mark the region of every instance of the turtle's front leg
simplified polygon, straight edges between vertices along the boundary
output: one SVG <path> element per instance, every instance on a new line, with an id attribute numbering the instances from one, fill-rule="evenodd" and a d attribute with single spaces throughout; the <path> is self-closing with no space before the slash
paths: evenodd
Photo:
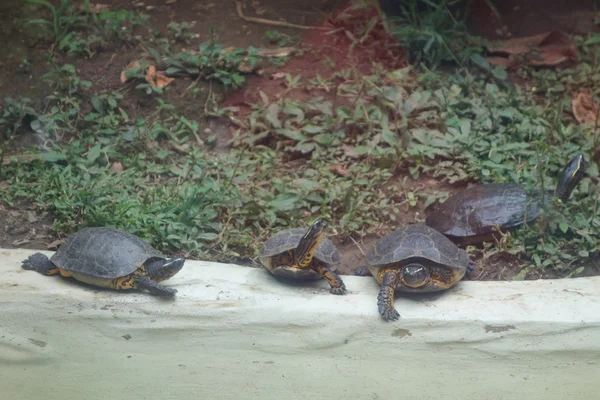
<path id="1" fill-rule="evenodd" d="M 316 271 L 327 280 L 331 287 L 330 292 L 336 295 L 344 295 L 347 291 L 345 285 L 340 277 L 334 272 L 325 267 L 318 263 L 315 268 Z"/>
<path id="2" fill-rule="evenodd" d="M 394 307 L 394 290 L 398 280 L 398 271 L 389 271 L 385 272 L 382 280 L 381 287 L 378 297 L 378 310 L 384 320 L 391 321 L 399 319 L 401 317 Z"/>

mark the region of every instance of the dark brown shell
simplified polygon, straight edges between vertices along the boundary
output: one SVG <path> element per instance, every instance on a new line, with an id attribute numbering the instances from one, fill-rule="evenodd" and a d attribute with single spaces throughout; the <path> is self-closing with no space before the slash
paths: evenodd
<path id="1" fill-rule="evenodd" d="M 278 232 L 266 240 L 262 248 L 259 252 L 259 259 L 267 258 L 296 248 L 300 241 L 300 240 L 308 230 L 308 228 L 292 228 Z M 339 252 L 335 245 L 324 236 L 316 250 L 314 257 L 330 265 L 336 265 L 340 263 L 340 257 Z"/>
<path id="2" fill-rule="evenodd" d="M 496 183 L 471 187 L 452 196 L 426 218 L 426 224 L 445 235 L 458 238 L 467 237 L 486 236 L 492 234 L 495 226 L 504 229 L 510 229 L 532 221 L 538 218 L 542 210 L 540 201 L 529 196 L 521 185 L 501 183 Z"/>
<path id="3" fill-rule="evenodd" d="M 59 248 L 49 260 L 62 269 L 102 278 L 113 278 L 122 277 L 130 274 L 151 258 L 165 258 L 148 243 L 129 233 L 118 229 L 106 227 L 90 227 L 82 229 L 67 237 Z"/>
<path id="4" fill-rule="evenodd" d="M 395 263 L 398 263 L 412 259 L 424 259 L 449 268 L 466 271 L 470 261 L 468 254 L 439 232 L 423 224 L 413 224 L 399 229 L 383 237 L 376 242 L 366 258 L 367 265 L 372 269 Z"/>

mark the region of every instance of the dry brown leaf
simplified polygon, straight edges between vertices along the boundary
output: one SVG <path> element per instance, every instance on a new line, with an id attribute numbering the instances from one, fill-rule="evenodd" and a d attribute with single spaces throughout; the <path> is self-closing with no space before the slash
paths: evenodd
<path id="1" fill-rule="evenodd" d="M 124 169 L 122 164 L 119 162 L 114 162 L 111 166 L 109 170 L 110 171 L 118 174 L 122 173 Z"/>
<path id="2" fill-rule="evenodd" d="M 297 50 L 295 47 L 283 47 L 279 48 L 274 48 L 276 49 L 268 48 L 262 48 L 257 51 L 258 55 L 265 57 L 285 57 L 289 56 Z"/>
<path id="3" fill-rule="evenodd" d="M 543 66 L 555 66 L 569 60 L 577 60 L 575 44 L 571 38 L 563 32 L 557 31 L 551 31 L 545 33 L 527 37 L 512 39 L 500 42 L 497 46 L 492 45 L 487 48 L 493 55 L 487 58 L 490 63 L 507 67 L 512 68 L 522 65 Z"/>
<path id="4" fill-rule="evenodd" d="M 126 77 L 126 72 L 136 69 L 141 67 L 141 62 L 144 61 L 152 62 L 153 58 L 149 57 L 145 57 L 139 60 L 135 60 L 128 64 L 123 70 L 120 77 L 122 83 L 126 83 L 126 82 L 129 78 Z"/>
<path id="5" fill-rule="evenodd" d="M 89 8 L 89 12 L 91 13 L 98 14 L 109 10 L 110 6 L 106 4 L 94 3 L 96 4 L 90 4 Z M 81 11 L 86 11 L 86 8 L 84 4 L 81 4 L 76 8 Z"/>
<path id="6" fill-rule="evenodd" d="M 594 102 L 590 95 L 585 93 L 579 93 L 572 101 L 572 107 L 574 115 L 576 119 L 579 123 L 583 125 L 585 124 L 596 123 L 598 116 L 598 105 L 594 103 Z"/>
<path id="7" fill-rule="evenodd" d="M 17 239 L 12 242 L 12 245 L 17 247 L 24 244 L 32 242 L 30 241 L 32 240 L 25 238 L 21 239 Z"/>
<path id="8" fill-rule="evenodd" d="M 250 64 L 243 62 L 241 62 L 238 66 L 238 68 L 239 72 L 246 73 L 252 73 L 254 69 Z"/>
<path id="9" fill-rule="evenodd" d="M 44 161 L 44 160 L 40 155 L 22 154 L 17 154 L 9 155 L 7 154 L 3 157 L 1 165 L 7 165 L 11 164 L 11 162 L 10 157 L 14 157 L 16 158 L 18 162 L 30 161 L 40 159 L 38 160 Z"/>
<path id="10" fill-rule="evenodd" d="M 151 65 L 148 69 L 145 76 L 146 81 L 151 85 L 155 87 L 161 88 L 161 89 L 165 87 L 175 80 L 174 78 L 170 78 L 165 76 L 163 72 L 157 71 L 155 66 Z"/>
<path id="11" fill-rule="evenodd" d="M 281 79 L 285 77 L 286 75 L 286 73 L 284 72 L 278 72 L 271 75 L 271 79 Z"/>
<path id="12" fill-rule="evenodd" d="M 61 239 L 59 239 L 47 244 L 47 249 L 50 250 L 56 250 L 63 242 L 63 240 Z"/>
<path id="13" fill-rule="evenodd" d="M 349 170 L 345 167 L 340 164 L 336 164 L 332 166 L 331 166 L 329 170 L 333 173 L 341 177 L 342 177 L 348 174 Z"/>

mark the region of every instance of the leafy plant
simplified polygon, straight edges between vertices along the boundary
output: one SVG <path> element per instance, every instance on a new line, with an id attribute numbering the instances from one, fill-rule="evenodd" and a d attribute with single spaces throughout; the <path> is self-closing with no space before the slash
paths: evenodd
<path id="1" fill-rule="evenodd" d="M 402 11 L 399 15 L 389 19 L 396 23 L 392 29 L 393 34 L 398 38 L 403 46 L 408 52 L 411 61 L 417 63 L 423 62 L 427 67 L 436 69 L 442 63 L 455 63 L 463 66 L 473 55 L 483 51 L 481 39 L 470 35 L 464 22 L 464 15 L 462 21 L 456 12 L 450 12 L 448 7 L 458 1 L 454 0 L 443 0 L 438 2 L 411 0 L 398 5 Z M 419 3 L 423 3 L 427 7 L 422 7 Z"/>

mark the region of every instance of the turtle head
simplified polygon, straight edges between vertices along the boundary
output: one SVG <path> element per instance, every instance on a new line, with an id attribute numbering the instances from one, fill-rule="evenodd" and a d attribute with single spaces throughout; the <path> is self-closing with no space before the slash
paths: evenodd
<path id="1" fill-rule="evenodd" d="M 430 281 L 430 274 L 428 269 L 420 264 L 413 263 L 406 265 L 402 268 L 400 278 L 403 284 L 410 288 L 416 289 L 425 285 Z"/>
<path id="2" fill-rule="evenodd" d="M 171 278 L 181 270 L 185 262 L 185 258 L 152 258 L 146 262 L 144 266 L 148 277 L 154 281 L 159 282 Z"/>
<path id="3" fill-rule="evenodd" d="M 556 194 L 560 202 L 564 202 L 568 200 L 571 194 L 574 189 L 584 176 L 585 160 L 582 154 L 578 154 L 569 161 L 563 170 L 558 184 L 556 188 Z"/>
<path id="4" fill-rule="evenodd" d="M 298 244 L 294 252 L 296 263 L 299 268 L 306 268 L 310 264 L 315 253 L 324 235 L 325 224 L 320 218 L 311 225 Z"/>

